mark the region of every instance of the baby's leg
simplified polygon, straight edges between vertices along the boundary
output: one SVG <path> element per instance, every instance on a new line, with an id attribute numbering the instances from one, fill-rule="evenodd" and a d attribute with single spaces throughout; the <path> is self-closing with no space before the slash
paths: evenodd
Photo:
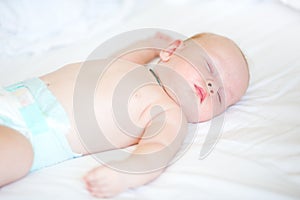
<path id="1" fill-rule="evenodd" d="M 27 138 L 15 130 L 7 127 L 0 125 L 0 181 L 0 187 L 7 184 L 17 180 L 26 175 L 30 170 L 32 165 L 33 159 L 33 150 L 31 144 Z"/>

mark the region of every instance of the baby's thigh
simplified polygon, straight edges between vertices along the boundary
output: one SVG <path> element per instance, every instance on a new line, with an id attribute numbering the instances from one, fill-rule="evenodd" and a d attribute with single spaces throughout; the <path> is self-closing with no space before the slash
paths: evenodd
<path id="1" fill-rule="evenodd" d="M 30 170 L 32 165 L 33 159 L 33 149 L 30 142 L 27 138 L 17 131 L 11 128 L 4 126 L 0 125 L 0 164 L 1 162 L 0 169 L 0 187 L 7 184 L 15 181 L 26 175 Z"/>

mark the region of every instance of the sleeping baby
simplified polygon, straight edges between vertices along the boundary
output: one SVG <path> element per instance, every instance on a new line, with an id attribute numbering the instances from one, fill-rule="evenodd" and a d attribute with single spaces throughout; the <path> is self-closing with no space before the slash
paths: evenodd
<path id="1" fill-rule="evenodd" d="M 0 89 L 0 153 L 1 163 L 6 163 L 0 165 L 0 187 L 11 183 L 23 177 L 30 172 L 70 159 L 85 155 L 95 154 L 112 150 L 121 150 L 128 153 L 127 147 L 134 147 L 124 159 L 106 161 L 104 158 L 100 158 L 103 164 L 88 172 L 83 178 L 87 190 L 96 197 L 110 197 L 120 193 L 130 188 L 134 188 L 148 183 L 158 177 L 171 162 L 179 151 L 187 132 L 187 123 L 196 123 L 209 120 L 225 111 L 230 106 L 237 102 L 246 92 L 249 81 L 248 65 L 243 54 L 237 45 L 231 40 L 225 37 L 210 33 L 201 33 L 185 40 L 173 40 L 166 35 L 159 33 L 153 37 L 139 42 L 130 47 L 131 51 L 121 54 L 117 54 L 106 59 L 89 61 L 67 65 L 58 70 L 38 78 L 29 79 Z M 142 47 L 153 47 L 159 43 L 164 48 L 139 48 Z M 157 57 L 158 62 L 154 64 L 153 59 Z"/>

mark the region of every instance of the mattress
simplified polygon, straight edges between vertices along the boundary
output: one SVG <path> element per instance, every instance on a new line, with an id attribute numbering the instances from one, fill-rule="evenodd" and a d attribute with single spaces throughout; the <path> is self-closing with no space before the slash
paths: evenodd
<path id="1" fill-rule="evenodd" d="M 106 13 L 111 20 L 106 20 L 100 17 L 96 24 L 103 24 L 102 28 L 91 29 L 92 34 L 75 35 L 72 39 L 65 33 L 57 37 L 44 35 L 43 38 L 30 43 L 28 39 L 18 39 L 16 44 L 10 43 L 14 48 L 1 45 L 0 68 L 0 85 L 6 85 L 23 79 L 48 73 L 66 64 L 85 60 L 96 47 L 106 40 L 120 33 L 141 28 L 159 28 L 172 30 L 188 36 L 201 32 L 213 32 L 230 37 L 241 47 L 249 63 L 251 77 L 249 89 L 242 100 L 227 110 L 218 141 L 210 153 L 204 157 L 200 156 L 211 122 L 189 124 L 190 133 L 196 131 L 194 139 L 188 135 L 185 144 L 189 144 L 189 148 L 179 160 L 167 168 L 161 176 L 148 184 L 125 192 L 111 199 L 118 200 L 149 199 L 187 199 L 191 200 L 202 199 L 300 199 L 300 90 L 300 11 L 277 0 L 193 0 L 129 1 L 115 1 L 117 6 L 110 5 L 111 13 Z M 95 199 L 85 189 L 82 178 L 86 172 L 99 165 L 92 155 L 71 160 L 31 173 L 23 179 L 0 189 L 0 199 L 6 200 L 65 199 L 79 200 L 86 199 Z M 17 32 L 9 34 L 2 25 L 2 40 L 10 40 Z M 64 42 L 63 37 L 69 37 L 68 42 Z"/>

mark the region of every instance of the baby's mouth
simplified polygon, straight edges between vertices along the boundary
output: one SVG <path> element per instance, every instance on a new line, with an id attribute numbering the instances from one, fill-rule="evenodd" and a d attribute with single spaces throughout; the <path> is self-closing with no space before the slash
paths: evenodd
<path id="1" fill-rule="evenodd" d="M 200 99 L 200 103 L 202 103 L 206 97 L 207 95 L 206 91 L 201 87 L 195 84 L 194 83 L 194 87 L 196 91 L 196 92 L 198 95 Z"/>

